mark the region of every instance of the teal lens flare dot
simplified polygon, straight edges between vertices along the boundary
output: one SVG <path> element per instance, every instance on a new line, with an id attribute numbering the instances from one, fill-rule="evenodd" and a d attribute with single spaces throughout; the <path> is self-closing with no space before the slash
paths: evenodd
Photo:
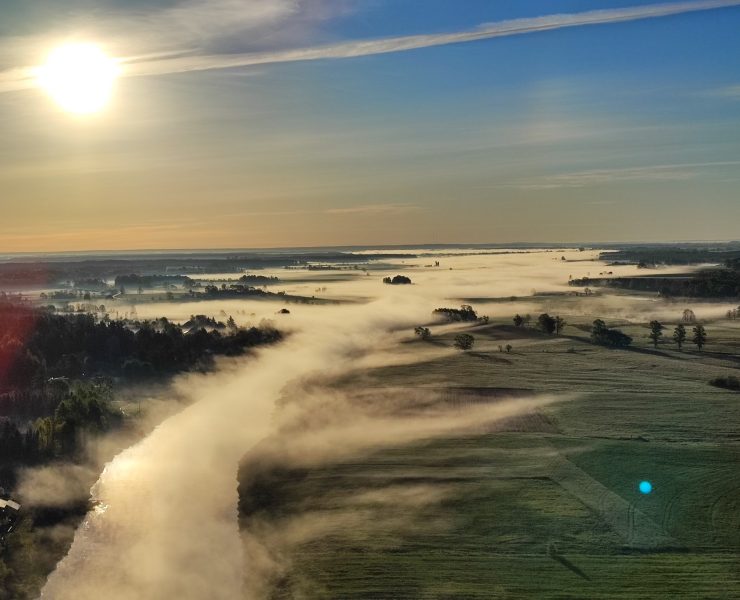
<path id="1" fill-rule="evenodd" d="M 652 491 L 652 484 L 648 481 L 641 481 L 638 486 L 639 490 L 642 494 L 650 494 Z"/>

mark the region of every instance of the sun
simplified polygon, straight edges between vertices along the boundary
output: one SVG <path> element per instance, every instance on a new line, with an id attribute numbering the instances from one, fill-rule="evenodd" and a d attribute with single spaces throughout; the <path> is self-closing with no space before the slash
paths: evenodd
<path id="1" fill-rule="evenodd" d="M 110 57 L 97 45 L 85 43 L 69 43 L 54 49 L 49 55 L 45 64 L 37 70 L 37 82 L 60 107 L 69 112 L 80 115 L 87 115 L 103 111 L 111 98 L 116 80 L 120 72 L 119 62 Z"/>

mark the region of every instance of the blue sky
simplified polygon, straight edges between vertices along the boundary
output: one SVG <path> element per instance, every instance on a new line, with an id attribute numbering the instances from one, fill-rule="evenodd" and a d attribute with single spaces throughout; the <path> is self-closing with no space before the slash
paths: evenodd
<path id="1" fill-rule="evenodd" d="M 0 87 L 0 129 L 0 191 L 6 214 L 0 226 L 1 251 L 143 247 L 231 247 L 390 243 L 724 239 L 740 237 L 740 6 L 539 32 L 354 57 L 292 61 L 286 52 L 307 48 L 319 57 L 326 46 L 342 45 L 342 56 L 355 41 L 470 31 L 488 23 L 605 9 L 632 9 L 649 3 L 626 2 L 430 0 L 293 1 L 229 0 L 154 3 L 70 2 L 60 15 L 56 3 L 2 0 Z M 84 36 L 118 57 L 158 55 L 129 67 L 144 70 L 120 79 L 113 102 L 105 113 L 81 120 L 59 111 L 40 90 L 16 81 L 18 70 L 38 63 L 55 43 Z M 158 54 L 184 52 L 186 58 L 162 59 Z M 236 55 L 241 66 L 219 69 Z"/>

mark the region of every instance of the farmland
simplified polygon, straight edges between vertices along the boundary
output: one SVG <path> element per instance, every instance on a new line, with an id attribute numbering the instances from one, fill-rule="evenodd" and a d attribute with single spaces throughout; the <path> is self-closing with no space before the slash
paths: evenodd
<path id="1" fill-rule="evenodd" d="M 702 353 L 689 346 L 679 353 L 668 334 L 656 351 L 650 344 L 645 323 L 622 320 L 617 324 L 636 341 L 629 349 L 615 350 L 592 344 L 586 331 L 596 315 L 587 315 L 569 299 L 540 298 L 543 309 L 561 311 L 569 323 L 560 337 L 546 336 L 533 328 L 515 327 L 504 317 L 466 329 L 477 338 L 474 351 L 403 367 L 383 367 L 365 375 L 364 384 L 381 390 L 459 388 L 466 397 L 484 397 L 496 389 L 562 395 L 562 401 L 471 435 L 397 447 L 326 466 L 295 471 L 273 478 L 271 497 L 281 499 L 266 512 L 274 527 L 300 514 L 326 517 L 326 531 L 288 549 L 290 566 L 279 581 L 277 597 L 348 598 L 666 598 L 726 599 L 740 597 L 740 394 L 707 385 L 711 377 L 736 373 L 740 331 L 737 321 L 717 321 L 709 326 L 714 343 Z M 639 494 L 638 482 L 651 480 L 653 493 Z M 432 338 L 439 344 L 452 344 L 452 332 Z M 499 352 L 508 343 L 513 351 Z"/>

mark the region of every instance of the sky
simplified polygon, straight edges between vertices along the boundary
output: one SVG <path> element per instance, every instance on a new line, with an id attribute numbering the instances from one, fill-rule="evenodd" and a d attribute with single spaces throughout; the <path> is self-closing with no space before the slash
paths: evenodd
<path id="1" fill-rule="evenodd" d="M 384 244 L 721 240 L 740 238 L 740 1 L 665 2 L 546 0 L 77 0 L 0 0 L 0 252 L 129 249 L 238 248 Z M 32 71 L 54 48 L 69 42 L 95 43 L 121 63 L 111 103 L 99 114 L 80 116 L 62 111 L 37 84 Z"/>

